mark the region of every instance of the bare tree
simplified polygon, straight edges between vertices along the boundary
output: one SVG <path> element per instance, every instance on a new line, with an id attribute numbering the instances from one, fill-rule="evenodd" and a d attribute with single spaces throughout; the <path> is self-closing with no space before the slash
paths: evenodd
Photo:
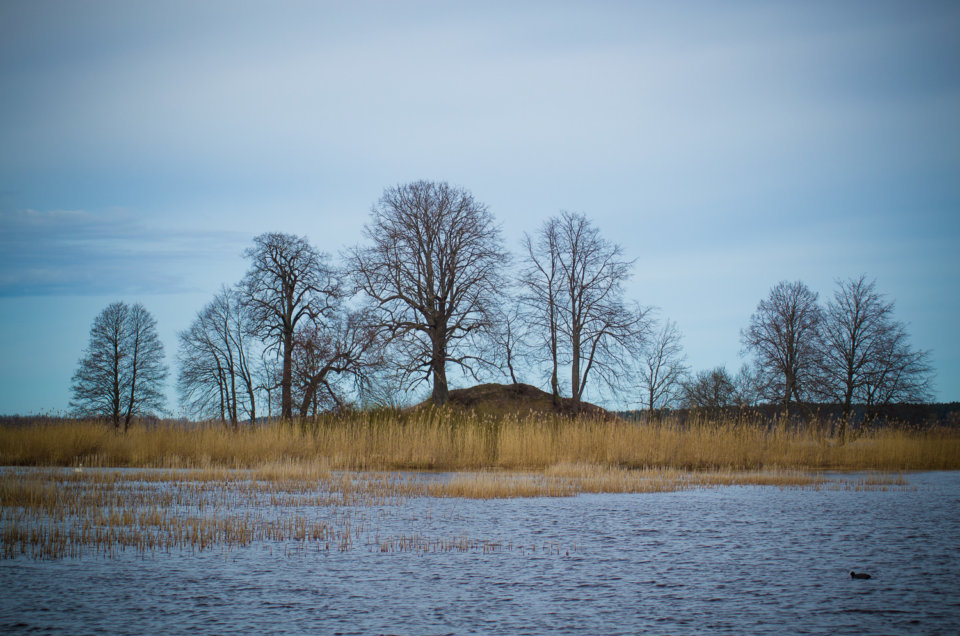
<path id="1" fill-rule="evenodd" d="M 106 417 L 119 430 L 122 422 L 124 431 L 128 430 L 133 417 L 164 410 L 163 384 L 167 374 L 163 361 L 163 348 L 156 331 L 156 321 L 140 303 L 130 306 L 122 302 L 109 304 L 95 319 L 90 334 L 90 340 L 73 378 L 73 399 L 70 406 L 81 416 Z"/>
<path id="2" fill-rule="evenodd" d="M 782 402 L 786 412 L 790 413 L 791 403 L 803 404 L 803 399 L 816 387 L 816 376 L 819 363 L 821 310 L 817 302 L 818 296 L 800 281 L 793 282 L 781 281 L 771 291 L 768 298 L 761 301 L 751 318 L 749 327 L 740 334 L 745 350 L 754 353 L 761 384 L 767 388 L 769 399 Z"/>
<path id="3" fill-rule="evenodd" d="M 752 407 L 758 404 L 763 393 L 759 378 L 756 369 L 747 364 L 743 364 L 737 374 L 733 379 L 734 391 L 734 402 L 737 407 Z"/>
<path id="4" fill-rule="evenodd" d="M 528 341 L 530 333 L 530 325 L 519 301 L 511 295 L 505 295 L 505 300 L 502 306 L 495 311 L 495 327 L 489 334 L 491 349 L 490 359 L 494 360 L 499 371 L 506 374 L 514 385 L 519 384 L 517 369 L 528 356 L 530 347 Z"/>
<path id="5" fill-rule="evenodd" d="M 693 408 L 717 410 L 731 406 L 735 404 L 736 390 L 733 380 L 724 366 L 719 366 L 711 370 L 699 372 L 693 377 L 684 382 L 682 389 L 682 402 L 685 408 Z"/>
<path id="6" fill-rule="evenodd" d="M 211 416 L 218 414 L 220 419 L 237 428 L 241 413 L 254 422 L 256 418 L 256 386 L 250 342 L 254 326 L 249 308 L 242 303 L 238 291 L 224 288 L 200 311 L 188 330 L 178 333 L 180 345 L 178 356 L 179 365 L 178 386 L 181 402 L 196 414 Z"/>
<path id="7" fill-rule="evenodd" d="M 261 395 L 266 394 L 267 408 L 266 414 L 268 419 L 274 416 L 274 397 L 276 390 L 280 387 L 282 376 L 281 366 L 277 356 L 278 350 L 261 349 L 259 360 L 255 373 L 256 383 L 255 390 Z"/>
<path id="8" fill-rule="evenodd" d="M 351 388 L 358 394 L 363 391 L 361 385 L 374 369 L 384 364 L 385 334 L 375 323 L 368 311 L 355 311 L 336 316 L 321 323 L 310 322 L 296 333 L 297 346 L 294 357 L 294 374 L 297 394 L 300 400 L 300 417 L 305 418 L 312 412 L 315 416 L 321 408 L 343 409 L 348 406 L 347 396 Z M 344 383 L 351 380 L 353 387 L 345 387 Z"/>
<path id="9" fill-rule="evenodd" d="M 834 295 L 826 309 L 823 324 L 823 348 L 822 363 L 824 396 L 842 403 L 845 418 L 841 425 L 840 435 L 844 434 L 846 421 L 851 415 L 854 402 L 872 406 L 896 401 L 917 402 L 930 397 L 930 369 L 927 352 L 911 350 L 905 326 L 893 318 L 894 303 L 886 300 L 875 288 L 875 281 L 869 281 L 862 275 L 857 278 L 838 282 Z"/>
<path id="10" fill-rule="evenodd" d="M 466 190 L 441 183 L 420 181 L 386 189 L 372 213 L 371 222 L 363 229 L 369 245 L 352 249 L 351 264 L 357 286 L 375 303 L 381 324 L 388 328 L 398 350 L 404 358 L 406 377 L 415 382 L 433 379 L 432 399 L 435 405 L 444 405 L 448 399 L 447 363 L 452 363 L 475 376 L 477 366 L 486 362 L 471 346 L 471 339 L 488 331 L 493 323 L 490 313 L 503 287 L 501 269 L 507 261 L 499 231 L 489 211 Z"/>
<path id="11" fill-rule="evenodd" d="M 917 351 L 911 347 L 905 326 L 901 323 L 894 323 L 884 337 L 869 375 L 869 379 L 864 389 L 863 403 L 869 407 L 881 406 L 897 402 L 924 402 L 932 399 L 933 369 L 929 361 L 930 355 L 928 351 Z"/>
<path id="12" fill-rule="evenodd" d="M 524 317 L 531 329 L 541 337 L 543 346 L 540 350 L 546 352 L 550 367 L 549 380 L 554 407 L 559 407 L 561 403 L 559 372 L 561 362 L 560 345 L 560 310 L 563 299 L 563 290 L 560 269 L 560 254 L 559 219 L 551 218 L 543 224 L 534 238 L 524 233 L 525 266 L 521 273 L 519 281 L 523 291 L 520 297 L 520 304 L 525 307 Z"/>
<path id="13" fill-rule="evenodd" d="M 281 418 L 290 419 L 293 413 L 292 378 L 292 361 L 295 345 L 294 333 L 302 320 L 318 320 L 336 310 L 341 298 L 340 284 L 326 256 L 312 247 L 305 238 L 282 233 L 267 233 L 254 238 L 254 247 L 245 251 L 245 256 L 251 259 L 251 267 L 243 280 L 244 300 L 252 310 L 259 334 L 272 347 L 279 349 L 282 362 L 281 391 Z"/>
<path id="14" fill-rule="evenodd" d="M 682 335 L 674 322 L 667 319 L 646 344 L 643 349 L 639 364 L 640 385 L 644 395 L 644 404 L 651 416 L 674 403 L 680 396 L 683 380 L 687 372 L 683 350 L 681 343 Z"/>
<path id="15" fill-rule="evenodd" d="M 356 383 L 358 402 L 364 407 L 399 409 L 409 405 L 410 396 L 404 389 L 404 369 L 395 364 L 390 363 L 390 346 L 384 349 L 384 364 L 367 366 L 362 368 Z"/>
<path id="16" fill-rule="evenodd" d="M 219 349 L 202 323 L 202 312 L 188 329 L 178 333 L 179 346 L 177 387 L 180 403 L 193 414 L 200 417 L 213 417 L 218 416 L 221 421 L 226 422 L 230 411 L 228 385 L 225 363 Z"/>
<path id="17" fill-rule="evenodd" d="M 646 313 L 638 307 L 630 308 L 624 303 L 622 286 L 628 277 L 633 262 L 623 260 L 621 247 L 605 240 L 585 216 L 562 211 L 559 217 L 547 222 L 541 229 L 537 240 L 526 239 L 528 258 L 526 273 L 521 280 L 527 289 L 528 303 L 539 304 L 539 326 L 547 328 L 546 340 L 550 343 L 553 366 L 551 382 L 556 400 L 559 385 L 555 377 L 564 347 L 570 363 L 572 408 L 577 412 L 592 372 L 611 388 L 619 387 L 629 375 L 630 363 L 638 354 L 648 327 Z"/>

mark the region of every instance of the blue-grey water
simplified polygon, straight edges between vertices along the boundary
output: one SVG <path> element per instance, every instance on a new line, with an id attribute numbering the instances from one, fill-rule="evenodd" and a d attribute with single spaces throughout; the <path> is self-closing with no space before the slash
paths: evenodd
<path id="1" fill-rule="evenodd" d="M 910 488 L 867 491 L 730 487 L 669 493 L 477 501 L 453 499 L 411 499 L 396 514 L 370 510 L 367 531 L 390 537 L 402 533 L 502 543 L 498 551 L 382 551 L 362 540 L 346 551 L 309 549 L 291 552 L 289 545 L 261 543 L 233 550 L 181 551 L 56 560 L 13 559 L 0 561 L 0 633 L 158 633 L 479 634 L 790 633 L 835 634 L 960 634 L 960 472 L 909 474 Z M 851 580 L 850 570 L 870 572 L 870 580 Z"/>

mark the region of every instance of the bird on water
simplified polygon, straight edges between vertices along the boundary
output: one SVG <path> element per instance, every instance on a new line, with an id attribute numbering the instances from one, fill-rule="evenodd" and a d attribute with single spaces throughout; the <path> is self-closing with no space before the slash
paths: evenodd
<path id="1" fill-rule="evenodd" d="M 856 579 L 870 579 L 871 577 L 869 574 L 865 573 L 857 573 L 851 570 L 850 574 L 851 578 Z"/>

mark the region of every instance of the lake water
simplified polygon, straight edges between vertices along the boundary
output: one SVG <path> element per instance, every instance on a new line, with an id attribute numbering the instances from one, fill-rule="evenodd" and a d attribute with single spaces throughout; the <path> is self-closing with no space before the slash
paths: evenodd
<path id="1" fill-rule="evenodd" d="M 258 543 L 234 550 L 181 551 L 58 560 L 0 560 L 0 633 L 183 633 L 467 634 L 798 633 L 831 634 L 893 633 L 960 634 L 960 473 L 908 474 L 910 487 L 881 491 L 780 489 L 773 487 L 731 487 L 668 493 L 477 501 L 454 499 L 411 499 L 399 511 L 371 508 L 363 535 L 347 550 L 297 549 L 294 543 Z M 442 538 L 465 549 L 382 551 L 384 545 L 401 546 L 400 535 Z M 851 580 L 850 570 L 870 572 L 871 580 Z"/>

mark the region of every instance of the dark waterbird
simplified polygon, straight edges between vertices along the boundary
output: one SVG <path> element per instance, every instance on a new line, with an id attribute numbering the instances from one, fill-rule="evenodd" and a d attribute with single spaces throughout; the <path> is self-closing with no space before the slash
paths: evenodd
<path id="1" fill-rule="evenodd" d="M 851 578 L 856 579 L 870 579 L 872 576 L 866 573 L 857 573 L 851 570 L 850 574 Z"/>

